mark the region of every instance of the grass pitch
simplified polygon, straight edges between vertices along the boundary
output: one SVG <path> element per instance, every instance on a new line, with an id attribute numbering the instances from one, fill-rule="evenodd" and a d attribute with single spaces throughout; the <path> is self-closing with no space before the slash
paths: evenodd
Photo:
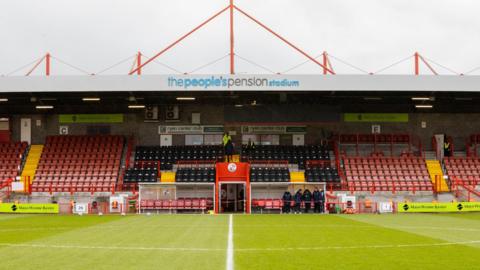
<path id="1" fill-rule="evenodd" d="M 480 214 L 400 214 L 396 215 L 249 215 L 233 215 L 233 269 L 432 269 L 480 269 Z M 209 216 L 205 215 L 99 216 L 50 216 L 28 215 L 0 215 L 0 269 L 115 269 L 226 269 L 229 223 L 229 215 Z"/>

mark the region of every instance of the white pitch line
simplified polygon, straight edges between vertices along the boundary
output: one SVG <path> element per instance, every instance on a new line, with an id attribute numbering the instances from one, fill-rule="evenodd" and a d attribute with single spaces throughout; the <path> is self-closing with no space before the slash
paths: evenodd
<path id="1" fill-rule="evenodd" d="M 237 225 L 237 227 L 250 228 L 314 228 L 332 228 L 336 229 L 341 228 L 370 229 L 378 229 L 379 227 L 375 225 L 311 225 L 303 225 L 299 224 L 291 225 L 285 225 L 275 224 L 273 225 Z M 419 226 L 401 226 L 393 225 L 386 227 L 381 227 L 387 229 L 409 229 L 428 230 L 451 231 L 480 232 L 480 228 L 445 227 Z M 53 230 L 62 230 L 77 229 L 73 227 L 33 227 L 31 228 L 1 228 L 0 232 L 30 231 L 39 231 L 44 230 L 48 231 Z M 157 229 L 160 228 L 190 228 L 192 225 L 146 225 L 141 228 Z M 89 227 L 82 228 L 85 230 L 103 230 L 120 229 L 124 230 L 126 226 L 115 226 L 101 225 L 103 226 Z M 198 229 L 224 228 L 224 225 L 206 225 L 199 228 Z"/>
<path id="2" fill-rule="evenodd" d="M 265 248 L 237 248 L 236 252 L 259 252 L 266 251 L 264 252 L 287 251 L 304 251 L 327 250 L 363 249 L 411 248 L 422 247 L 435 247 L 459 245 L 480 244 L 480 240 L 474 240 L 470 241 L 454 242 L 408 244 L 380 245 L 367 245 L 363 246 L 359 245 L 355 246 L 327 246 L 307 247 Z M 159 247 L 111 246 L 94 246 L 72 245 L 38 244 L 26 244 L 4 243 L 0 243 L 0 246 L 7 247 L 45 248 L 68 249 L 90 249 L 95 250 L 99 249 L 108 250 L 144 251 L 169 251 L 176 252 L 180 251 L 191 252 L 225 252 L 225 249 L 215 248 L 194 248 L 172 247 Z M 227 270 L 233 270 L 233 240 L 227 249 Z M 232 268 L 228 268 L 230 264 Z"/>
<path id="3" fill-rule="evenodd" d="M 225 251 L 223 249 L 205 248 L 199 248 L 165 247 L 140 247 L 130 246 L 132 247 L 126 246 L 93 246 L 73 245 L 37 244 L 22 244 L 4 243 L 0 243 L 0 246 L 11 247 L 18 247 L 41 248 L 45 248 L 68 249 L 93 249 L 116 250 L 141 251 L 150 251 L 154 250 L 163 251 L 171 251 L 176 252 L 178 251 L 197 252 Z"/>
<path id="4" fill-rule="evenodd" d="M 229 223 L 228 240 L 227 249 L 226 266 L 226 270 L 234 270 L 234 255 L 233 236 L 233 216 L 234 215 L 230 214 L 229 219 Z"/>
<path id="5" fill-rule="evenodd" d="M 385 245 L 377 245 L 355 246 L 331 246 L 309 247 L 275 248 L 265 248 L 237 249 L 237 251 L 242 252 L 250 252 L 273 251 L 291 251 L 298 250 L 302 251 L 321 250 L 332 250 L 355 249 L 376 249 L 399 248 L 404 248 L 427 247 L 435 247 L 444 246 L 461 245 L 476 244 L 480 244 L 480 240 L 472 240 L 474 241 L 452 242 L 437 243 L 423 244 L 407 244 Z"/>

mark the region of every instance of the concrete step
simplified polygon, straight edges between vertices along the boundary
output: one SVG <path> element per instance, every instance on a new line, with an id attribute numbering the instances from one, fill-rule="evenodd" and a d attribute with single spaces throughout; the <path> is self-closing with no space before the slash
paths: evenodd
<path id="1" fill-rule="evenodd" d="M 437 185 L 435 186 L 438 192 L 448 192 L 449 190 L 448 184 L 444 178 L 443 171 L 440 162 L 437 160 L 426 160 L 426 165 L 433 185 Z M 436 181 L 441 181 L 437 183 L 436 182 Z"/>
<path id="2" fill-rule="evenodd" d="M 44 145 L 31 145 L 30 148 L 28 155 L 27 155 L 25 163 L 22 171 L 21 176 L 22 181 L 26 182 L 26 179 L 30 179 L 31 183 L 34 179 L 35 175 L 43 150 Z"/>

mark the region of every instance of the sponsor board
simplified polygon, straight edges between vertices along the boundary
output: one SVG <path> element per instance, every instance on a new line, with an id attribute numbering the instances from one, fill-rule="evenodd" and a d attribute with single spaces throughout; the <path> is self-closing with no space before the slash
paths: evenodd
<path id="1" fill-rule="evenodd" d="M 201 89 L 205 90 L 212 89 L 235 89 L 239 88 L 250 89 L 250 88 L 257 89 L 301 89 L 301 81 L 295 78 L 284 76 L 252 76 L 246 75 L 241 77 L 237 76 L 226 76 L 206 75 L 204 76 L 168 76 L 167 83 L 168 88 L 188 90 Z"/>
<path id="2" fill-rule="evenodd" d="M 74 123 L 123 123 L 124 121 L 124 115 L 122 114 L 60 114 L 59 117 L 59 123 L 63 124 Z"/>
<path id="3" fill-rule="evenodd" d="M 342 203 L 344 204 L 346 208 L 351 208 L 355 209 L 356 207 L 356 196 L 350 196 L 346 194 L 342 193 L 340 193 L 336 195 L 339 199 L 340 203 Z"/>
<path id="4" fill-rule="evenodd" d="M 272 74 L 239 74 L 235 75 L 223 74 L 214 74 L 180 75 L 169 74 L 165 75 L 148 75 L 138 76 L 120 75 L 98 76 L 30 76 L 21 78 L 16 76 L 0 76 L 0 92 L 110 92 L 165 91 L 279 91 L 293 91 L 297 90 L 304 91 L 418 91 L 422 92 L 455 91 L 477 91 L 480 84 L 480 76 L 433 76 L 385 75 L 377 76 L 352 74 L 348 75 L 322 76 L 315 74 L 290 75 Z"/>
<path id="5" fill-rule="evenodd" d="M 112 213 L 123 213 L 127 210 L 124 208 L 128 205 L 127 202 L 127 196 L 123 194 L 120 195 L 110 196 L 109 201 L 110 203 L 109 208 L 109 212 Z"/>
<path id="6" fill-rule="evenodd" d="M 30 213 L 51 214 L 55 214 L 59 213 L 59 209 L 58 204 L 24 204 L 4 203 L 0 203 L 0 213 Z"/>
<path id="7" fill-rule="evenodd" d="M 345 113 L 344 116 L 344 121 L 347 122 L 395 122 L 399 123 L 401 122 L 405 123 L 409 121 L 409 115 L 406 113 Z"/>
<path id="8" fill-rule="evenodd" d="M 306 133 L 306 126 L 242 126 L 242 134 L 302 134 Z"/>
<path id="9" fill-rule="evenodd" d="M 203 126 L 191 125 L 188 125 L 184 126 L 159 126 L 159 131 L 158 129 L 159 134 L 223 134 L 224 130 L 224 126 Z"/>
<path id="10" fill-rule="evenodd" d="M 452 203 L 398 203 L 398 212 L 407 213 L 417 213 L 446 212 L 469 212 L 480 211 L 480 202 L 454 202 Z"/>
<path id="11" fill-rule="evenodd" d="M 379 205 L 379 209 L 378 209 L 380 213 L 393 213 L 393 206 L 391 202 L 380 202 Z"/>
<path id="12" fill-rule="evenodd" d="M 88 214 L 88 204 L 86 203 L 75 203 L 74 209 L 74 213 L 79 214 Z"/>

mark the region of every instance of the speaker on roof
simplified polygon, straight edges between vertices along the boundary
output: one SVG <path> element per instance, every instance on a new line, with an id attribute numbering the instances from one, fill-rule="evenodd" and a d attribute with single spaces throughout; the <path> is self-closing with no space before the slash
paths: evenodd
<path id="1" fill-rule="evenodd" d="M 149 105 L 145 107 L 145 120 L 150 121 L 154 121 L 158 120 L 158 106 L 156 105 Z"/>
<path id="2" fill-rule="evenodd" d="M 178 105 L 167 105 L 166 107 L 165 116 L 165 120 L 168 121 L 178 121 L 180 117 L 179 116 L 179 109 Z"/>

